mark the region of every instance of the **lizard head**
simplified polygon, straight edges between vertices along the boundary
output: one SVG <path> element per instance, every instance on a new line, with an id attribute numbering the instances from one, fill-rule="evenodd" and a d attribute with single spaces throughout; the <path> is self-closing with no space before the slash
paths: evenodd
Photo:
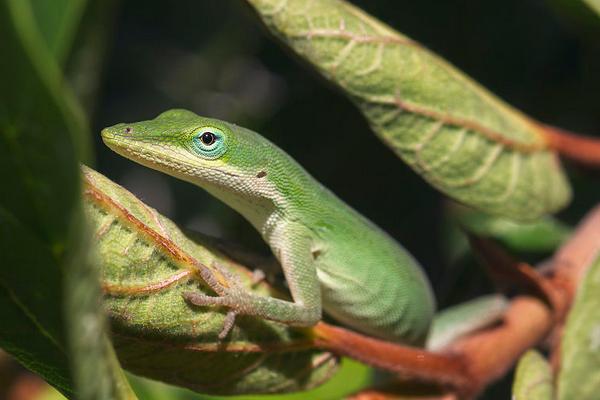
<path id="1" fill-rule="evenodd" d="M 151 120 L 132 123 L 123 123 L 104 129 L 101 134 L 105 144 L 118 153 L 141 164 L 195 184 L 207 190 L 212 194 L 228 203 L 250 201 L 268 198 L 271 192 L 267 177 L 273 153 L 281 151 L 257 133 L 224 121 L 201 117 L 189 111 L 183 110 L 170 110 Z M 243 208 L 244 204 L 229 204 L 237 209 Z"/>

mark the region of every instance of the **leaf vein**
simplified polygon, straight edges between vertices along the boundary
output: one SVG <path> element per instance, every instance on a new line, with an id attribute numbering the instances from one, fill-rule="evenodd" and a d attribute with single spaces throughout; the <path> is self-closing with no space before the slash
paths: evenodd
<path id="1" fill-rule="evenodd" d="M 502 153 L 503 149 L 500 144 L 496 144 L 491 151 L 483 163 L 475 172 L 472 176 L 464 179 L 458 180 L 453 181 L 447 180 L 443 183 L 446 187 L 455 188 L 469 186 L 473 185 L 480 181 L 485 175 L 491 169 L 501 153 Z"/>
<path id="2" fill-rule="evenodd" d="M 417 161 L 423 172 L 430 173 L 434 170 L 440 167 L 450 160 L 453 154 L 457 152 L 464 142 L 467 135 L 467 129 L 461 129 L 457 135 L 456 139 L 449 151 L 440 158 L 432 163 L 428 164 L 418 153 L 417 156 Z"/>
<path id="3" fill-rule="evenodd" d="M 404 101 L 397 96 L 375 96 L 353 93 L 353 96 L 360 98 L 367 102 L 371 103 L 389 105 L 394 105 L 403 110 L 438 121 L 442 121 L 446 125 L 456 126 L 467 129 L 491 141 L 523 153 L 530 153 L 546 149 L 548 144 L 542 142 L 532 143 L 525 143 L 510 139 L 505 137 L 500 133 L 477 122 L 464 118 L 453 116 Z M 351 90 L 345 89 L 349 92 Z"/>

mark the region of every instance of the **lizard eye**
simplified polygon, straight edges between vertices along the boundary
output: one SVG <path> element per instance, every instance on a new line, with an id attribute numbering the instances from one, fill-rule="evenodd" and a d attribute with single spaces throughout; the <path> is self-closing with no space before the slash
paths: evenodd
<path id="1" fill-rule="evenodd" d="M 194 150 L 202 156 L 209 159 L 215 159 L 222 155 L 225 150 L 223 137 L 224 137 L 223 133 L 218 129 L 210 127 L 211 128 L 202 128 L 195 132 L 193 139 Z"/>
<path id="2" fill-rule="evenodd" d="M 209 146 L 216 142 L 216 137 L 214 133 L 208 131 L 201 134 L 203 135 L 200 136 L 200 140 L 204 145 Z"/>

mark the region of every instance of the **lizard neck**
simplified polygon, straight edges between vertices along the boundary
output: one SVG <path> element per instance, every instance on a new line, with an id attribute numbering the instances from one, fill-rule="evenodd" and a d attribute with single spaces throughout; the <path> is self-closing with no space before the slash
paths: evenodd
<path id="1" fill-rule="evenodd" d="M 256 195 L 238 191 L 231 187 L 225 187 L 217 185 L 204 185 L 199 185 L 212 195 L 243 216 L 261 235 L 266 242 L 270 244 L 271 234 L 277 224 L 283 220 L 283 210 L 285 202 L 283 195 L 277 193 L 274 187 L 260 191 L 264 193 L 269 193 L 269 196 Z M 271 182 L 266 182 L 261 186 L 273 186 Z"/>

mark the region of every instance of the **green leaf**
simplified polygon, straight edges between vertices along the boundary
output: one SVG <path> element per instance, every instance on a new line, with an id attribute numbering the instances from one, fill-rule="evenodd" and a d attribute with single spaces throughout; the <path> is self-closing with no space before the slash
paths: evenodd
<path id="1" fill-rule="evenodd" d="M 59 267 L 55 258 L 46 245 L 3 208 L 0 208 L 0 283 L 0 307 L 3 322 L 0 326 L 0 345 L 26 366 L 38 373 L 66 394 L 72 394 L 72 384 L 69 374 L 65 335 L 59 300 L 61 300 Z M 36 272 L 33 280 L 31 273 Z"/>
<path id="2" fill-rule="evenodd" d="M 73 212 L 79 197 L 76 150 L 73 145 L 75 132 L 83 128 L 81 118 L 72 118 L 68 96 L 62 96 L 60 73 L 53 59 L 39 38 L 28 2 L 9 1 L 0 3 L 0 56 L 3 60 L 0 66 L 2 76 L 11 78 L 0 80 L 0 174 L 6 190 L 0 191 L 0 245 L 3 250 L 0 254 L 0 282 L 5 294 L 2 310 L 15 318 L 8 324 L 2 324 L 2 346 L 66 394 L 72 394 L 72 384 L 68 372 L 64 321 L 61 311 L 62 304 L 61 265 L 64 260 L 70 232 Z"/>
<path id="3" fill-rule="evenodd" d="M 0 44 L 0 54 L 3 60 L 0 66 L 0 72 L 5 79 L 0 80 L 0 127 L 2 134 L 0 145 L 0 169 L 5 187 L 12 189 L 0 191 L 0 204 L 51 246 L 54 254 L 59 255 L 65 251 L 64 244 L 70 230 L 71 218 L 65 217 L 70 216 L 79 200 L 78 169 L 78 154 L 87 155 L 89 144 L 85 141 L 87 130 L 84 118 L 75 101 L 66 88 L 57 64 L 45 46 L 37 30 L 28 1 L 13 1 L 4 1 L 0 7 L 0 34 L 3 39 Z"/>
<path id="4" fill-rule="evenodd" d="M 87 4 L 87 0 L 28 0 L 30 4 L 41 35 L 44 39 L 50 51 L 54 56 L 58 63 L 62 65 L 67 57 L 72 45 L 81 18 Z"/>
<path id="5" fill-rule="evenodd" d="M 562 400 L 575 399 L 580 400 L 597 399 L 600 391 L 600 295 L 600 255 L 587 273 L 577 293 L 575 301 L 568 317 L 561 345 L 561 364 L 558 382 L 558 399 Z"/>
<path id="6" fill-rule="evenodd" d="M 0 308 L 3 321 L 0 328 L 0 345 L 26 366 L 39 374 L 67 396 L 83 399 L 117 399 L 133 397 L 105 338 L 98 283 L 90 257 L 88 232 L 83 223 L 80 187 L 79 160 L 88 156 L 89 149 L 87 124 L 80 108 L 65 83 L 56 58 L 69 47 L 56 32 L 64 28 L 51 18 L 45 20 L 46 12 L 38 13 L 36 20 L 31 2 L 24 0 L 8 0 L 0 3 L 0 73 L 5 78 L 0 81 L 0 177 L 6 190 L 0 191 Z M 76 28 L 78 18 L 63 16 L 60 23 Z M 55 2 L 59 9 L 70 4 Z M 43 26 L 43 36 L 38 24 Z"/>
<path id="7" fill-rule="evenodd" d="M 553 217 L 547 216 L 532 222 L 518 222 L 503 217 L 490 215 L 471 208 L 458 206 L 450 208 L 451 217 L 464 229 L 479 236 L 492 237 L 513 251 L 520 252 L 552 252 L 571 235 L 571 228 Z"/>
<path id="8" fill-rule="evenodd" d="M 372 381 L 372 369 L 353 360 L 345 358 L 342 361 L 339 371 L 331 380 L 315 389 L 308 391 L 294 393 L 273 395 L 243 395 L 234 397 L 235 400 L 302 400 L 306 399 L 319 400 L 341 399 L 363 388 Z M 227 400 L 232 398 L 228 396 L 217 396 L 196 394 L 184 389 L 137 377 L 132 377 L 131 381 L 139 396 L 140 400 L 168 399 L 173 400 Z"/>
<path id="9" fill-rule="evenodd" d="M 112 324 L 114 345 L 122 365 L 131 372 L 205 393 L 225 394 L 278 393 L 310 389 L 328 380 L 337 369 L 338 361 L 334 354 L 314 349 L 309 329 L 293 329 L 285 325 L 239 315 L 232 330 L 223 342 L 217 337 L 224 326 L 225 310 L 212 307 L 196 307 L 186 303 L 182 294 L 193 290 L 213 295 L 203 279 L 217 280 L 224 285 L 241 285 L 262 295 L 279 297 L 283 296 L 264 283 L 252 286 L 252 273 L 219 251 L 209 239 L 195 234 L 193 242 L 174 224 L 121 187 L 88 168 L 84 168 L 84 173 L 87 214 L 95 227 L 98 250 L 102 261 L 101 272 L 106 304 Z"/>
<path id="10" fill-rule="evenodd" d="M 530 350 L 521 357 L 518 363 L 513 384 L 513 400 L 549 400 L 553 399 L 552 375 L 551 367 L 544 357 L 534 350 Z"/>
<path id="11" fill-rule="evenodd" d="M 498 322 L 501 319 L 509 304 L 506 298 L 502 295 L 493 294 L 480 297 L 470 301 L 452 306 L 441 311 L 436 314 L 429 333 L 426 346 L 427 350 L 435 352 L 440 351 L 459 338 L 471 334 L 477 330 L 484 328 Z"/>
<path id="12" fill-rule="evenodd" d="M 344 92 L 358 106 L 380 138 L 431 184 L 452 198 L 490 213 L 503 215 L 517 220 L 532 220 L 561 208 L 570 200 L 570 190 L 556 154 L 549 149 L 540 129 L 534 122 L 487 91 L 449 64 L 417 43 L 344 1 L 338 0 L 247 0 L 256 10 L 269 30 Z"/>
<path id="13" fill-rule="evenodd" d="M 589 7 L 599 15 L 600 15 L 600 0 L 584 0 L 584 1 L 588 6 Z"/>

